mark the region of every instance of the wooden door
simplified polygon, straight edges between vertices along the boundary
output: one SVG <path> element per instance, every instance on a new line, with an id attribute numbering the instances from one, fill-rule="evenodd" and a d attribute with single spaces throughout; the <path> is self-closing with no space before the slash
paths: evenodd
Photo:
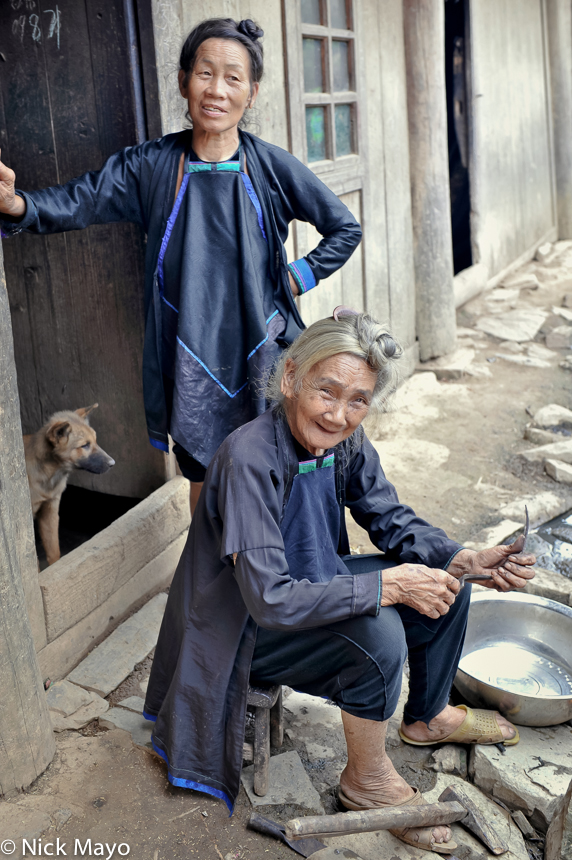
<path id="1" fill-rule="evenodd" d="M 547 67 L 545 0 L 469 0 L 470 17 L 471 123 L 470 172 L 471 188 L 473 261 L 487 264 L 490 278 L 500 275 L 512 262 L 531 255 L 540 242 L 556 238 L 556 221 L 551 130 L 550 89 Z"/>
<path id="2" fill-rule="evenodd" d="M 144 236 L 136 225 L 116 224 L 45 237 L 22 234 L 3 243 L 12 317 L 24 433 L 35 432 L 54 411 L 100 403 L 92 419 L 101 445 L 116 461 L 116 466 L 103 476 L 74 472 L 73 482 L 99 491 L 142 498 L 166 480 L 166 456 L 149 445 L 145 428 L 141 374 L 143 327 L 143 277 Z M 143 81 L 136 25 L 139 11 L 147 43 L 150 31 L 140 4 L 127 0 L 3 0 L 0 4 L 0 142 L 3 160 L 15 170 L 18 187 L 29 190 L 64 182 L 86 171 L 99 168 L 111 153 L 161 131 L 152 107 L 141 96 L 156 93 L 148 44 L 142 66 L 148 78 Z"/>

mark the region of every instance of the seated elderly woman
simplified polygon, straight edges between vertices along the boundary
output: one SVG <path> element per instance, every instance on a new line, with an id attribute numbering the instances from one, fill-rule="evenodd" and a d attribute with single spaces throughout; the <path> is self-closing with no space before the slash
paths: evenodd
<path id="1" fill-rule="evenodd" d="M 404 742 L 421 745 L 441 742 L 517 744 L 517 730 L 497 713 L 449 706 L 449 695 L 461 653 L 469 604 L 470 586 L 460 590 L 459 576 L 490 574 L 489 586 L 502 591 L 523 587 L 533 575 L 534 556 L 512 555 L 511 547 L 499 546 L 479 552 L 463 548 L 400 502 L 360 424 L 370 411 L 380 407 L 391 384 L 399 349 L 392 337 L 369 316 L 338 309 L 333 318 L 321 320 L 305 330 L 284 354 L 268 387 L 273 407 L 232 434 L 222 443 L 208 470 L 187 543 L 171 588 L 147 692 L 145 715 L 155 721 L 153 747 L 169 764 L 169 780 L 175 785 L 200 790 L 225 800 L 230 809 L 239 791 L 248 685 L 286 684 L 302 692 L 328 698 L 340 707 L 349 758 L 340 779 L 339 802 L 351 810 L 423 802 L 420 794 L 399 777 L 385 751 L 386 726 L 398 703 L 404 661 L 409 657 L 410 689 L 400 733 Z M 415 846 L 448 854 L 454 848 L 449 827 L 399 829 L 394 835 Z M 344 517 L 345 507 L 383 554 L 350 556 Z"/>

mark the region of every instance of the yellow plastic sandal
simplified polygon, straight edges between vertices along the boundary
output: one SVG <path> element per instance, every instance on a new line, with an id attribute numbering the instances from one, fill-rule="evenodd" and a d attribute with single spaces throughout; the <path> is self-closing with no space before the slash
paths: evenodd
<path id="1" fill-rule="evenodd" d="M 466 711 L 466 716 L 462 724 L 450 735 L 438 741 L 429 741 L 419 742 L 410 738 L 399 728 L 400 738 L 407 744 L 421 746 L 433 745 L 437 743 L 457 743 L 490 745 L 501 743 L 507 746 L 516 745 L 520 739 L 518 730 L 511 724 L 516 733 L 512 739 L 504 739 L 501 728 L 496 718 L 497 712 L 483 709 L 473 709 L 461 704 L 458 709 Z"/>

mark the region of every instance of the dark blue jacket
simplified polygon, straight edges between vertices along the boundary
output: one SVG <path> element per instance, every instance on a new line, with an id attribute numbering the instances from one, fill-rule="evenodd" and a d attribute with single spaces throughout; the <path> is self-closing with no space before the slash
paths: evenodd
<path id="1" fill-rule="evenodd" d="M 113 222 L 133 222 L 141 225 L 147 235 L 145 289 L 146 326 L 143 360 L 143 388 L 149 437 L 163 448 L 168 442 L 168 423 L 159 351 L 160 311 L 155 275 L 160 245 L 174 200 L 181 154 L 190 148 L 191 132 L 185 131 L 127 148 L 111 156 L 100 171 L 90 172 L 65 184 L 31 192 L 18 191 L 28 204 L 25 216 L 17 222 L 9 219 L 0 220 L 3 237 L 24 231 L 45 234 L 81 229 L 91 225 Z M 287 322 L 281 345 L 290 344 L 304 327 L 289 286 L 285 243 L 290 222 L 295 219 L 312 223 L 324 238 L 304 259 L 309 266 L 311 280 L 318 281 L 329 276 L 344 264 L 361 240 L 361 229 L 345 205 L 300 161 L 284 150 L 241 131 L 248 172 L 260 202 L 270 251 L 271 274 L 275 287 L 274 304 Z M 294 274 L 299 280 L 300 268 Z"/>
<path id="2" fill-rule="evenodd" d="M 231 810 L 239 789 L 249 674 L 258 625 L 266 629 L 293 632 L 378 612 L 380 597 L 378 571 L 357 576 L 337 575 L 328 581 L 314 582 L 292 578 L 280 528 L 298 465 L 290 431 L 281 415 L 269 410 L 229 435 L 212 459 L 190 528 L 189 536 L 172 583 L 155 654 L 145 704 L 145 715 L 156 722 L 152 737 L 155 749 L 168 763 L 171 784 L 201 790 L 225 800 Z M 343 520 L 344 506 L 368 533 L 373 544 L 397 564 L 406 562 L 444 569 L 460 547 L 442 531 L 416 516 L 411 508 L 399 502 L 396 491 L 384 475 L 377 452 L 359 428 L 354 437 L 335 448 L 338 499 Z M 350 553 L 346 534 L 341 534 L 340 553 Z M 316 530 L 327 528 L 317 519 Z"/>

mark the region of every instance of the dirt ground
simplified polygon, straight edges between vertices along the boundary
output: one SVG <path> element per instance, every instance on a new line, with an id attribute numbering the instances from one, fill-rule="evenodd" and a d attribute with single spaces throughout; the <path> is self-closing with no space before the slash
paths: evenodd
<path id="1" fill-rule="evenodd" d="M 566 322 L 551 310 L 562 305 L 566 293 L 572 293 L 572 243 L 559 243 L 547 265 L 531 261 L 521 271 L 537 275 L 540 288 L 507 294 L 507 301 L 485 295 L 470 302 L 457 314 L 461 333 L 459 346 L 475 349 L 471 373 L 450 381 L 439 381 L 424 368 L 396 395 L 389 413 L 369 427 L 389 478 L 394 482 L 402 499 L 429 521 L 444 528 L 450 536 L 462 542 L 482 540 L 482 530 L 503 520 L 502 505 L 550 489 L 572 507 L 572 488 L 557 484 L 538 467 L 524 466 L 517 455 L 531 444 L 523 439 L 524 427 L 537 408 L 552 402 L 572 409 L 572 372 L 558 367 L 568 351 L 558 350 L 549 367 L 518 366 L 498 357 L 500 340 L 471 330 L 481 316 L 517 308 L 544 308 L 549 314 L 535 341 L 543 345 L 547 331 Z M 252 808 L 242 788 L 232 818 L 223 803 L 207 796 L 168 785 L 164 763 L 133 745 L 129 734 L 118 730 L 103 732 L 90 727 L 82 733 L 66 732 L 56 736 L 57 752 L 53 763 L 28 791 L 0 803 L 0 821 L 7 811 L 22 813 L 20 833 L 2 832 L 2 839 L 21 837 L 42 823 L 50 825 L 43 842 L 59 838 L 72 857 L 74 840 L 129 845 L 129 857 L 144 860 L 197 857 L 201 860 L 249 860 L 295 857 L 290 849 L 245 827 Z M 129 695 L 142 695 L 139 683 L 149 674 L 150 658 L 110 698 L 112 702 Z M 362 552 L 373 551 L 365 532 L 349 522 L 352 548 Z M 308 759 L 304 761 L 311 779 L 317 776 Z"/>

